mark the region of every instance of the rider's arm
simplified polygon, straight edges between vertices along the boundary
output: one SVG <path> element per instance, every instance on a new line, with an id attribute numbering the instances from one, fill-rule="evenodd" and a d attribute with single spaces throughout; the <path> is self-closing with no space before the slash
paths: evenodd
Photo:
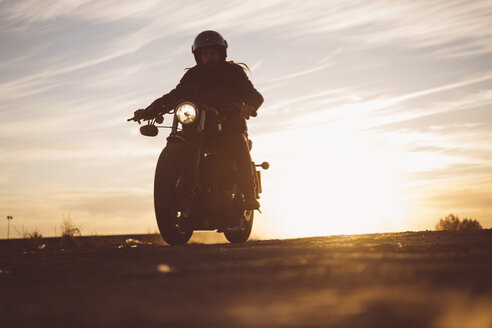
<path id="1" fill-rule="evenodd" d="M 251 116 L 256 116 L 256 112 L 263 103 L 264 99 L 262 95 L 256 90 L 244 71 L 239 65 L 238 67 L 239 69 L 236 68 L 239 82 L 239 88 L 243 99 L 242 99 L 245 104 L 254 107 L 255 111 Z"/>
<path id="2" fill-rule="evenodd" d="M 170 92 L 155 100 L 146 108 L 147 114 L 155 116 L 160 113 L 165 112 L 166 113 L 170 111 L 174 105 L 184 97 L 186 89 L 189 83 L 191 73 L 189 72 L 192 70 L 188 70 L 182 78 L 177 86 L 172 90 Z"/>

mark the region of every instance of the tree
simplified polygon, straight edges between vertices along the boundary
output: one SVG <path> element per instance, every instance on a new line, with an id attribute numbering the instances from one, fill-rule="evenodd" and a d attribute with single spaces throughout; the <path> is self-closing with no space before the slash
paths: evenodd
<path id="1" fill-rule="evenodd" d="M 439 222 L 435 225 L 435 230 L 452 230 L 456 231 L 461 230 L 479 230 L 483 228 L 478 221 L 470 218 L 466 218 L 461 221 L 458 216 L 451 213 L 447 216 L 445 218 L 441 218 Z"/>
<path id="2" fill-rule="evenodd" d="M 469 219 L 465 218 L 464 220 L 460 222 L 459 229 L 457 230 L 478 230 L 482 229 L 482 227 L 478 221 L 473 219 Z"/>

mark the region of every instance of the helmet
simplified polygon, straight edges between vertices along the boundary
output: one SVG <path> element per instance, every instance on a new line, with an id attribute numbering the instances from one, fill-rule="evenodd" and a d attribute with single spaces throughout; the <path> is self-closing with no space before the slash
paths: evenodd
<path id="1" fill-rule="evenodd" d="M 219 50 L 221 55 L 221 59 L 225 61 L 225 59 L 227 56 L 227 50 L 226 50 L 228 46 L 227 42 L 218 32 L 210 30 L 201 32 L 197 35 L 193 43 L 192 48 L 192 52 L 198 65 L 200 62 L 199 54 L 201 49 L 207 47 L 215 47 Z"/>

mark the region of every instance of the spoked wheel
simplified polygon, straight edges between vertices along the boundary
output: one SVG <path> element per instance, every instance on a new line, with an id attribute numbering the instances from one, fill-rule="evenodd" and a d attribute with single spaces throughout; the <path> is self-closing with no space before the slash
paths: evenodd
<path id="1" fill-rule="evenodd" d="M 249 210 L 244 212 L 243 218 L 241 220 L 241 224 L 238 228 L 224 231 L 224 234 L 227 240 L 232 243 L 242 243 L 247 241 L 251 233 L 253 224 L 254 214 L 254 210 Z"/>
<path id="2" fill-rule="evenodd" d="M 183 151 L 181 145 L 171 143 L 166 146 L 161 153 L 159 158 L 157 164 L 154 182 L 154 205 L 157 222 L 160 232 L 164 240 L 169 244 L 174 246 L 186 244 L 193 234 L 193 230 L 188 221 L 184 217 L 177 207 L 177 186 L 182 175 L 181 170 Z"/>

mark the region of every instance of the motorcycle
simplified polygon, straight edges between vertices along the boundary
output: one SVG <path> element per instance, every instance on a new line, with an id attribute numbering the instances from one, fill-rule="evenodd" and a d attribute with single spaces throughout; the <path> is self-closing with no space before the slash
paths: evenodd
<path id="1" fill-rule="evenodd" d="M 245 209 L 244 196 L 238 185 L 236 176 L 238 169 L 234 162 L 228 159 L 219 142 L 222 132 L 222 124 L 228 112 L 239 110 L 239 104 L 230 104 L 220 108 L 190 100 L 182 100 L 168 113 L 174 116 L 172 126 L 161 126 L 164 120 L 163 113 L 159 113 L 156 117 L 146 120 L 146 124 L 140 127 L 140 134 L 153 137 L 158 135 L 158 128 L 171 128 L 165 147 L 160 154 L 155 171 L 154 186 L 154 209 L 159 230 L 164 240 L 171 245 L 186 245 L 195 230 L 216 231 L 223 234 L 230 243 L 242 243 L 247 241 L 251 233 L 254 217 L 254 211 Z M 269 162 L 258 164 L 252 162 L 252 169 L 255 177 L 256 197 L 258 200 L 262 191 L 260 167 L 265 170 L 269 168 Z M 126 121 L 136 121 L 140 124 L 140 119 L 133 117 Z M 248 146 L 251 151 L 252 143 L 248 138 Z"/>

